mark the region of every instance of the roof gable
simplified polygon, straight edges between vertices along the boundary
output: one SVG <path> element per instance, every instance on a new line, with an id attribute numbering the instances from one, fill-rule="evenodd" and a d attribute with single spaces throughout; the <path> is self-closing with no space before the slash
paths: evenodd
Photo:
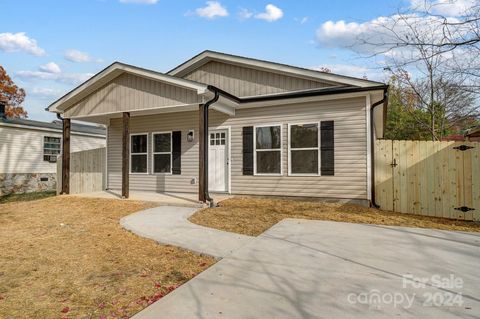
<path id="1" fill-rule="evenodd" d="M 63 110 L 64 116 L 72 118 L 76 117 L 89 116 L 122 112 L 128 112 L 193 104 L 197 104 L 201 101 L 197 91 L 188 88 L 177 86 L 167 82 L 146 78 L 136 74 L 128 73 L 123 73 L 92 93 L 91 93 L 78 102 Z"/>
<path id="2" fill-rule="evenodd" d="M 324 82 L 329 83 L 333 86 L 346 85 L 351 86 L 366 87 L 374 85 L 382 85 L 383 83 L 347 76 L 324 72 L 268 61 L 250 58 L 206 50 L 166 73 L 169 75 L 183 78 L 195 70 L 212 61 L 221 62 L 275 73 L 302 78 L 308 80 Z"/>
<path id="3" fill-rule="evenodd" d="M 60 112 L 79 102 L 86 97 L 109 83 L 114 79 L 125 73 L 160 82 L 186 89 L 193 90 L 198 94 L 205 94 L 207 91 L 207 86 L 203 84 L 195 82 L 154 71 L 118 62 L 115 62 L 109 66 L 56 101 L 46 108 L 47 110 L 53 112 Z"/>
<path id="4" fill-rule="evenodd" d="M 301 77 L 282 74 L 255 68 L 249 66 L 233 64 L 221 61 L 212 60 L 200 66 L 189 73 L 183 76 L 183 78 L 197 82 L 214 86 L 231 94 L 238 97 L 249 97 L 291 92 L 312 89 L 316 89 L 343 86 L 341 84 L 317 80 L 308 79 Z"/>

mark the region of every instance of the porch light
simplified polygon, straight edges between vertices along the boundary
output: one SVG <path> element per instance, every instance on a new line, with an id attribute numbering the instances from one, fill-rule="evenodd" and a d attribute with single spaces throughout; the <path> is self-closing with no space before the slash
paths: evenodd
<path id="1" fill-rule="evenodd" d="M 193 142 L 194 140 L 194 130 L 189 130 L 188 134 L 187 135 L 187 141 L 189 142 Z"/>

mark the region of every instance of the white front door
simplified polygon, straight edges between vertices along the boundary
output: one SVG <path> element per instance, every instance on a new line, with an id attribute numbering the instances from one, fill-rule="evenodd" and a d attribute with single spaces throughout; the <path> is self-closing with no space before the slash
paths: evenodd
<path id="1" fill-rule="evenodd" d="M 208 173 L 208 178 L 209 190 L 213 192 L 228 192 L 228 143 L 228 130 L 222 130 L 211 130 L 209 134 L 209 150 Z"/>

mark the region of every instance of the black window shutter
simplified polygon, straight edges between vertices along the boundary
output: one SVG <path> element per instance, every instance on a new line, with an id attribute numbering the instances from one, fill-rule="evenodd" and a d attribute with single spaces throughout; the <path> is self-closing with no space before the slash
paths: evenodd
<path id="1" fill-rule="evenodd" d="M 182 136 L 181 131 L 175 131 L 173 132 L 172 133 L 172 174 L 181 174 L 181 143 L 182 139 L 181 136 Z"/>
<path id="2" fill-rule="evenodd" d="M 321 124 L 321 175 L 334 175 L 334 121 L 322 121 Z"/>
<path id="3" fill-rule="evenodd" d="M 243 127 L 243 175 L 253 175 L 253 126 L 249 126 L 247 127 Z"/>

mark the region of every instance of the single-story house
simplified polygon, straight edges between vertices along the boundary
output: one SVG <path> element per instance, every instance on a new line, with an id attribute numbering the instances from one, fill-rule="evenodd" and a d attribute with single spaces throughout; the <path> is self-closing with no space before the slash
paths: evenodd
<path id="1" fill-rule="evenodd" d="M 46 110 L 59 114 L 64 120 L 64 134 L 69 134 L 69 121 L 77 120 L 103 124 L 107 126 L 107 189 L 121 190 L 123 197 L 129 197 L 129 190 L 160 192 L 198 192 L 200 201 L 210 201 L 210 192 L 235 194 L 293 196 L 346 199 L 371 202 L 373 194 L 373 140 L 382 137 L 387 105 L 387 85 L 379 82 L 307 69 L 278 63 L 211 51 L 204 51 L 166 73 L 162 73 L 118 62 L 112 64 L 49 106 Z M 68 193 L 68 153 L 64 159 L 64 193 Z"/>
<path id="2" fill-rule="evenodd" d="M 0 104 L 0 196 L 12 193 L 20 193 L 38 191 L 55 190 L 57 178 L 56 174 L 57 170 L 56 159 L 61 152 L 62 140 L 62 122 L 56 121 L 50 123 L 25 119 L 5 117 L 5 105 Z M 104 147 L 106 142 L 105 129 L 102 127 L 72 123 L 72 151 L 79 151 Z"/>

